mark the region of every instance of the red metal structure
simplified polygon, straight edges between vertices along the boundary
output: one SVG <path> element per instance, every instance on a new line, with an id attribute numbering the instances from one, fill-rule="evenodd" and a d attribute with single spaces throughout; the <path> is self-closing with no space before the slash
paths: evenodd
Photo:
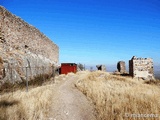
<path id="1" fill-rule="evenodd" d="M 61 74 L 68 74 L 70 72 L 76 73 L 77 71 L 77 64 L 73 63 L 61 63 Z"/>

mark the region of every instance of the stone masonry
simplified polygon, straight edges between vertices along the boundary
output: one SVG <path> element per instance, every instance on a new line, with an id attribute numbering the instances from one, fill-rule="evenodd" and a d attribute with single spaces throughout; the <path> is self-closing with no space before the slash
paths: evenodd
<path id="1" fill-rule="evenodd" d="M 137 78 L 141 78 L 147 80 L 145 79 L 149 80 L 154 79 L 153 64 L 153 60 L 150 58 L 136 58 L 134 55 L 130 61 L 129 59 L 129 73 L 132 77 Z"/>
<path id="2" fill-rule="evenodd" d="M 104 65 L 96 65 L 97 69 L 102 71 L 106 71 L 106 66 Z"/>
<path id="3" fill-rule="evenodd" d="M 117 66 L 118 72 L 123 73 L 121 74 L 126 73 L 126 69 L 125 62 L 123 61 L 119 61 L 117 64 Z"/>
<path id="4" fill-rule="evenodd" d="M 54 43 L 47 37 L 36 28 L 30 25 L 24 21 L 20 18 L 14 15 L 5 9 L 4 7 L 0 6 L 0 69 L 0 79 L 3 78 L 9 79 L 10 78 L 9 74 L 10 75 L 7 71 L 7 69 L 1 69 L 4 68 L 12 67 L 14 75 L 13 75 L 16 80 L 21 80 L 21 77 L 25 76 L 24 75 L 24 69 L 20 69 L 20 67 L 27 67 L 25 66 L 32 67 L 38 67 L 43 66 L 47 67 L 54 66 L 58 65 L 59 59 L 59 47 Z M 32 73 L 32 75 L 36 75 L 37 74 L 36 70 L 32 70 L 31 68 L 29 73 Z"/>
<path id="5" fill-rule="evenodd" d="M 10 47 L 12 47 L 12 49 L 20 50 L 25 52 L 27 50 L 35 54 L 39 54 L 47 58 L 56 63 L 58 62 L 59 55 L 58 52 L 59 47 L 55 44 L 48 38 L 37 29 L 24 21 L 20 18 L 12 14 L 4 8 L 5 7 L 0 6 L 0 25 L 1 41 L 1 42 L 5 44 L 1 44 L 1 46 L 3 49 L 4 47 L 6 51 L 11 51 Z"/>

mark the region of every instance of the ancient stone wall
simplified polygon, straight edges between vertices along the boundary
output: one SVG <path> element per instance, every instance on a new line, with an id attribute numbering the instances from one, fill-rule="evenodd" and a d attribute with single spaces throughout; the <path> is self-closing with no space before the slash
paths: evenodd
<path id="1" fill-rule="evenodd" d="M 126 69 L 125 62 L 123 61 L 119 61 L 117 64 L 117 66 L 118 72 L 123 73 L 121 74 L 126 73 Z"/>
<path id="2" fill-rule="evenodd" d="M 107 72 L 106 71 L 106 66 L 104 65 L 96 65 L 97 69 L 103 71 Z"/>
<path id="3" fill-rule="evenodd" d="M 25 71 L 24 67 L 28 67 L 29 68 L 28 73 L 29 76 L 35 76 L 39 74 L 36 69 L 31 69 L 33 68 L 44 67 L 49 69 L 45 69 L 45 73 L 47 73 L 51 70 L 51 66 L 55 66 L 58 64 L 59 60 L 59 47 L 55 44 L 53 42 L 37 29 L 24 21 L 20 18 L 12 14 L 4 8 L 5 7 L 0 6 L 0 81 L 1 79 L 5 80 L 9 80 L 11 77 L 10 70 L 11 68 L 15 80 L 21 81 L 23 77 L 24 79 L 25 77 Z"/>
<path id="4" fill-rule="evenodd" d="M 3 40 L 1 38 L 1 42 L 5 44 L 1 44 L 1 47 L 6 51 L 11 51 L 12 49 L 24 51 L 24 52 L 29 51 L 33 53 L 38 55 L 39 54 L 49 59 L 53 62 L 57 63 L 59 58 L 58 49 L 59 49 L 57 45 L 55 44 L 48 38 L 37 29 L 34 27 L 25 22 L 20 18 L 12 14 L 4 8 L 5 7 L 0 6 L 0 29 L 1 33 L 0 35 Z"/>
<path id="5" fill-rule="evenodd" d="M 150 58 L 136 58 L 134 55 L 130 61 L 129 59 L 129 73 L 132 77 L 137 78 L 150 79 L 154 79 L 153 63 L 153 60 Z"/>

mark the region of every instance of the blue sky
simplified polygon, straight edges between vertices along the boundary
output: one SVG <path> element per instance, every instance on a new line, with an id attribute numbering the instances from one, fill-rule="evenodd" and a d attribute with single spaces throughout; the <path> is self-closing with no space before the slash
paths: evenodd
<path id="1" fill-rule="evenodd" d="M 47 36 L 55 43 L 59 46 L 60 50 L 60 62 L 72 62 L 85 64 L 87 66 L 94 66 L 97 64 L 104 64 L 110 67 L 116 68 L 116 63 L 120 60 L 124 60 L 128 65 L 128 60 L 134 55 L 138 57 L 149 57 L 153 58 L 155 66 L 160 66 L 160 54 L 159 56 L 160 48 L 160 0 L 29 0 L 25 1 L 21 0 L 0 0 L 0 4 L 16 15 L 20 17 L 24 20 L 37 28 Z"/>

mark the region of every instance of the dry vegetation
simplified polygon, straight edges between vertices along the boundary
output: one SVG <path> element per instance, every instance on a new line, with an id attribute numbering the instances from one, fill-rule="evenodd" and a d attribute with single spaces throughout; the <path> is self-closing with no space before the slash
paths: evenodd
<path id="1" fill-rule="evenodd" d="M 54 86 L 52 85 L 47 85 L 43 86 L 31 89 L 27 94 L 25 91 L 26 90 L 19 90 L 15 92 L 11 93 L 7 93 L 1 96 L 0 99 L 0 120 L 32 120 L 43 119 L 48 116 L 47 115 L 50 107 L 49 107 L 51 103 L 51 100 L 53 93 Z"/>
<path id="2" fill-rule="evenodd" d="M 0 58 L 0 64 L 3 64 L 3 61 L 1 57 Z"/>
<path id="3" fill-rule="evenodd" d="M 14 85 L 7 83 L 2 86 L 1 85 L 0 94 L 0 120 L 45 120 L 49 119 L 49 110 L 50 110 L 55 91 L 56 84 L 54 84 L 55 82 L 58 83 L 61 81 L 66 80 L 66 78 L 68 75 L 72 75 L 72 73 L 67 75 L 64 75 L 56 76 L 55 79 L 51 78 L 49 79 L 47 75 L 39 76 L 35 77 L 33 80 L 29 81 L 29 90 L 27 93 L 25 88 L 26 86 L 25 82 L 20 84 Z M 45 77 L 45 81 L 43 81 L 44 79 Z"/>
<path id="4" fill-rule="evenodd" d="M 43 75 L 42 77 L 41 75 L 36 77 L 35 76 L 34 80 L 29 81 L 29 90 L 27 93 L 25 88 L 27 83 L 23 82 L 20 84 L 15 84 L 15 85 L 8 83 L 3 84 L 0 88 L 0 95 L 1 93 L 0 100 L 0 120 L 32 120 L 43 119 L 47 117 L 50 106 L 52 102 L 52 97 L 54 93 L 54 87 L 55 89 L 53 82 L 54 84 L 53 78 L 49 79 L 47 75 Z M 45 81 L 43 81 L 44 79 L 45 77 Z"/>
<path id="5" fill-rule="evenodd" d="M 160 117 L 160 87 L 155 85 L 156 82 L 145 82 L 140 80 L 132 79 L 128 77 L 117 76 L 115 75 L 110 75 L 109 73 L 97 71 L 95 72 L 82 72 L 78 73 L 79 79 L 76 84 L 77 88 L 83 92 L 88 98 L 92 100 L 92 101 L 95 105 L 95 108 L 98 114 L 97 119 L 108 120 L 126 120 L 131 119 L 129 120 L 139 119 L 143 120 L 150 119 L 148 120 L 154 119 L 158 120 L 159 118 L 156 117 L 156 114 L 159 114 Z M 144 117 L 138 118 L 140 117 L 125 117 L 126 113 L 129 113 L 126 115 L 137 114 L 155 114 L 155 117 L 148 118 Z M 154 83 L 155 84 L 153 86 L 152 83 Z"/>
<path id="6" fill-rule="evenodd" d="M 17 90 L 19 90 L 25 88 L 26 88 L 26 80 L 23 80 L 23 81 L 19 83 L 19 82 L 14 84 L 8 81 L 7 80 L 4 84 L 1 80 L 0 83 L 1 83 L 0 86 L 0 94 L 4 94 L 9 92 L 13 92 Z M 52 80 L 54 80 L 52 76 L 48 74 L 41 74 L 34 77 L 34 78 L 29 81 L 28 82 L 30 88 L 33 88 L 38 86 L 42 86 L 42 85 L 47 83 L 48 82 L 52 82 Z"/>
<path id="7" fill-rule="evenodd" d="M 160 114 L 160 90 L 159 81 L 143 81 L 120 76 L 112 75 L 108 73 L 99 71 L 94 72 L 85 71 L 76 73 L 78 79 L 76 85 L 78 89 L 82 91 L 94 104 L 96 110 L 98 114 L 97 119 L 108 120 L 131 120 L 138 119 L 145 120 L 150 119 L 156 120 L 160 119 L 160 118 L 137 118 L 125 117 L 125 113 L 132 114 Z M 1 94 L 0 99 L 0 120 L 31 120 L 44 119 L 48 117 L 48 115 L 54 94 L 55 90 L 54 91 L 55 85 L 50 83 L 54 81 L 46 83 L 39 87 L 35 86 L 30 86 L 28 94 L 25 90 L 26 89 L 22 88 L 14 92 L 10 92 L 3 94 Z M 67 76 L 74 74 L 71 73 L 67 75 L 61 75 L 55 78 L 57 83 L 67 79 Z M 42 83 L 37 82 L 39 86 Z"/>

